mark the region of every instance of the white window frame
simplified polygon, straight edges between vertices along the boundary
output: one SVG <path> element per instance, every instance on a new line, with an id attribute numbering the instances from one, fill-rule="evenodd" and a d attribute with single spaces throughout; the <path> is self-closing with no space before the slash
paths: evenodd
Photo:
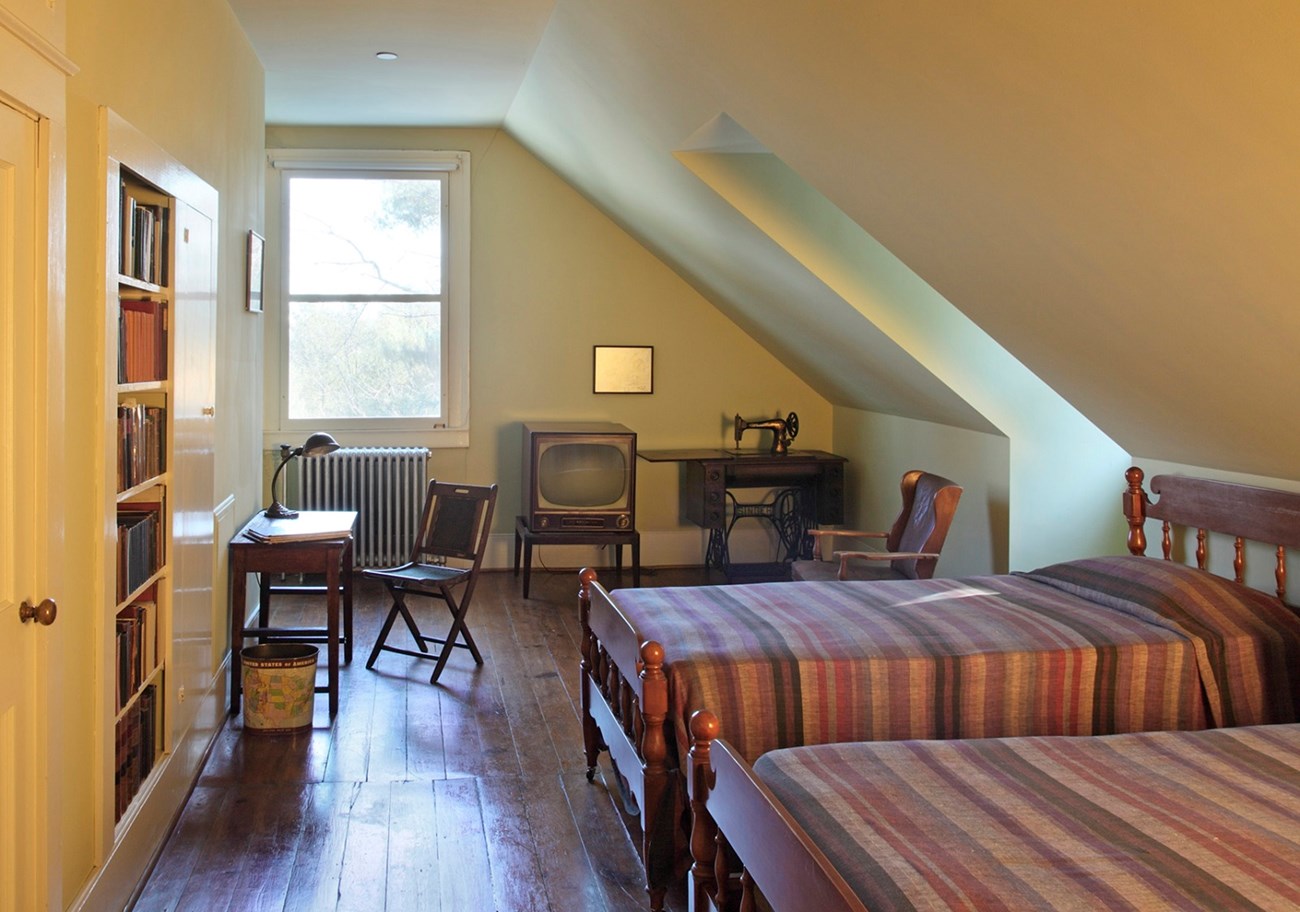
<path id="1" fill-rule="evenodd" d="M 289 276 L 288 248 L 280 231 L 278 348 L 279 378 L 277 426 L 266 437 L 275 443 L 304 436 L 316 430 L 328 431 L 346 446 L 418 445 L 437 448 L 469 446 L 470 243 L 470 153 L 463 151 L 311 150 L 276 150 L 268 156 L 272 170 L 279 171 L 280 225 L 289 225 L 289 178 L 308 172 L 336 174 L 351 171 L 370 173 L 387 172 L 447 172 L 443 229 L 447 253 L 443 264 L 445 292 L 446 324 L 443 336 L 445 387 L 442 391 L 445 416 L 443 420 L 409 418 L 339 419 L 293 419 L 288 416 Z"/>

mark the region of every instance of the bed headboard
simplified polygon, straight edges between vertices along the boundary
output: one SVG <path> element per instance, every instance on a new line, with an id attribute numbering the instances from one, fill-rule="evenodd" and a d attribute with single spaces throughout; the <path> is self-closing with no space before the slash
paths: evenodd
<path id="1" fill-rule="evenodd" d="M 1208 558 L 1206 542 L 1209 533 L 1219 533 L 1234 538 L 1233 568 L 1237 582 L 1244 582 L 1246 541 L 1260 542 L 1275 547 L 1276 562 L 1274 571 L 1279 599 L 1286 600 L 1286 548 L 1300 548 L 1300 493 L 1179 475 L 1157 475 L 1150 480 L 1150 489 L 1160 500 L 1152 501 L 1143 488 L 1144 472 L 1136 466 L 1126 471 L 1128 488 L 1124 495 L 1124 511 L 1129 525 L 1128 550 L 1135 555 L 1145 554 L 1147 544 L 1144 526 L 1146 518 L 1160 519 L 1162 523 L 1162 550 L 1164 559 L 1171 559 L 1172 542 L 1171 527 L 1176 525 L 1196 530 L 1196 556 L 1198 568 L 1206 569 Z"/>

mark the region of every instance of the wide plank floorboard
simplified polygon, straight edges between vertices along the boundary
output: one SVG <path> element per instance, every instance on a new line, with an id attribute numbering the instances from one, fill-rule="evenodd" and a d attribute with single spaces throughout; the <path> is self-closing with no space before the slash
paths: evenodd
<path id="1" fill-rule="evenodd" d="M 284 736 L 244 730 L 242 715 L 231 718 L 216 740 L 198 783 L 133 908 L 138 912 L 245 910 L 407 912 L 639 912 L 647 907 L 634 830 L 604 783 L 612 776 L 604 756 L 594 784 L 586 781 L 578 703 L 579 634 L 576 571 L 533 568 L 530 599 L 522 599 L 520 579 L 500 570 L 483 573 L 467 621 L 486 663 L 477 668 L 467 650 L 456 650 L 436 687 L 427 682 L 433 663 L 391 653 L 382 653 L 372 671 L 364 663 L 390 604 L 381 586 L 357 579 L 353 661 L 341 669 L 339 714 L 329 719 L 324 694 L 317 695 L 312 730 Z M 276 624 L 321 624 L 322 600 L 309 596 L 278 596 L 272 606 Z M 443 636 L 451 620 L 440 602 L 411 599 L 425 634 Z M 643 586 L 704 583 L 703 570 L 643 570 Z M 684 885 L 668 896 L 668 910 L 683 912 L 687 907 Z M 409 646 L 409 636 L 399 621 L 389 642 Z M 616 588 L 619 577 L 610 568 L 601 572 L 602 582 Z"/>

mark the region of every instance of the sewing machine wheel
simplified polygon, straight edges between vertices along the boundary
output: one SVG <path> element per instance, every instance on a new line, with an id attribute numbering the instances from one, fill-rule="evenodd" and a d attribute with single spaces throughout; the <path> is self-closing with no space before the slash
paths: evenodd
<path id="1" fill-rule="evenodd" d="M 796 413 L 790 412 L 786 420 L 786 430 L 788 438 L 793 439 L 797 436 L 798 430 L 798 418 Z"/>

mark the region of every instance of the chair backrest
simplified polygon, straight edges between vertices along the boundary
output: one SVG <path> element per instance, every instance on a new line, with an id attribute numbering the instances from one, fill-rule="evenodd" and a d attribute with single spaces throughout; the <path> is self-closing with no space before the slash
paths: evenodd
<path id="1" fill-rule="evenodd" d="M 940 553 L 963 489 L 952 481 L 937 475 L 919 470 L 912 470 L 904 474 L 901 483 L 903 503 L 902 509 L 887 538 L 887 551 Z M 904 559 L 891 562 L 891 566 L 906 577 L 914 579 L 928 579 L 933 577 L 937 563 L 936 559 Z"/>
<path id="2" fill-rule="evenodd" d="M 441 558 L 454 558 L 471 561 L 476 571 L 482 560 L 489 536 L 497 492 L 497 485 L 474 485 L 440 482 L 435 479 L 428 483 L 421 519 L 420 529 L 410 558 L 411 562 L 432 563 Z"/>

